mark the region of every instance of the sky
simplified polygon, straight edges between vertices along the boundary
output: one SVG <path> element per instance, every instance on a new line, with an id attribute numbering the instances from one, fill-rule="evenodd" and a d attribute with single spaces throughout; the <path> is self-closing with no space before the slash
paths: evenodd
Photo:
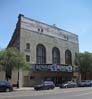
<path id="1" fill-rule="evenodd" d="M 18 19 L 18 15 L 21 14 L 22 14 L 27 17 L 30 18 L 46 23 L 50 25 L 56 24 L 56 26 L 60 28 L 76 34 L 78 35 L 79 39 L 79 51 L 82 52 L 89 51 L 87 52 L 92 52 L 92 44 L 91 46 L 92 38 L 92 0 L 0 0 L 0 48 L 6 48 L 11 38 L 13 33 Z"/>

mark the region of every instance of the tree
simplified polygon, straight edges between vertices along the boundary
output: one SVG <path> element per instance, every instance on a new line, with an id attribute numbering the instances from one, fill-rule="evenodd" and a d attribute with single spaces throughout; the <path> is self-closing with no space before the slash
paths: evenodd
<path id="1" fill-rule="evenodd" d="M 87 77 L 87 73 L 91 73 L 92 71 L 92 53 L 86 52 L 82 53 L 76 53 L 75 56 L 75 65 L 79 66 L 78 67 L 79 72 L 82 74 L 84 74 L 84 78 L 86 81 Z"/>
<path id="2" fill-rule="evenodd" d="M 29 68 L 27 63 L 26 62 L 25 56 L 24 53 L 21 52 L 15 48 L 11 47 L 12 48 L 8 48 L 4 50 L 1 50 L 0 53 L 0 63 L 3 67 L 4 72 L 5 70 L 6 76 L 5 75 L 6 79 L 7 80 L 11 79 L 12 71 L 15 67 L 18 71 L 18 81 L 19 79 L 19 70 L 22 69 L 28 69 Z"/>

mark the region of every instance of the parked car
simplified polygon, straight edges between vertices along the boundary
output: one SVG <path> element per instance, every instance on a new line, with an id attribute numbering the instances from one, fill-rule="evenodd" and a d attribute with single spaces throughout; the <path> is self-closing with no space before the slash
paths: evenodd
<path id="1" fill-rule="evenodd" d="M 73 88 L 77 87 L 77 83 L 72 81 L 68 81 L 64 83 L 59 86 L 61 88 Z"/>
<path id="2" fill-rule="evenodd" d="M 0 92 L 8 92 L 13 91 L 13 86 L 10 82 L 6 81 L 0 81 Z"/>
<path id="3" fill-rule="evenodd" d="M 41 90 L 54 89 L 55 88 L 55 84 L 51 81 L 45 81 L 41 82 L 41 83 L 34 86 L 34 89 L 37 90 Z"/>
<path id="4" fill-rule="evenodd" d="M 92 86 L 92 80 L 82 80 L 79 84 L 80 87 L 88 87 Z"/>

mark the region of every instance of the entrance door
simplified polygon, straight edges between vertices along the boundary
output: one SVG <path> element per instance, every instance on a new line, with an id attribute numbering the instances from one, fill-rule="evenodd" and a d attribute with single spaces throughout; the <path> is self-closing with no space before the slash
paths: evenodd
<path id="1" fill-rule="evenodd" d="M 62 83 L 62 77 L 52 77 L 52 80 L 55 84 L 57 86 Z"/>
<path id="2" fill-rule="evenodd" d="M 58 77 L 57 80 L 58 78 L 58 82 L 56 83 L 61 84 L 62 84 L 62 77 Z"/>

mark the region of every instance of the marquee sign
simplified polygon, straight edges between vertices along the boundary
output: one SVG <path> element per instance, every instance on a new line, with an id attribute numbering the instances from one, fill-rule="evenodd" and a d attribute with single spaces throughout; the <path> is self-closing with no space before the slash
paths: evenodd
<path id="1" fill-rule="evenodd" d="M 35 64 L 33 65 L 32 66 L 34 71 L 57 71 L 68 72 L 72 72 L 73 70 L 72 66 L 70 65 L 66 65 L 58 64 L 60 65 L 56 64 Z"/>

